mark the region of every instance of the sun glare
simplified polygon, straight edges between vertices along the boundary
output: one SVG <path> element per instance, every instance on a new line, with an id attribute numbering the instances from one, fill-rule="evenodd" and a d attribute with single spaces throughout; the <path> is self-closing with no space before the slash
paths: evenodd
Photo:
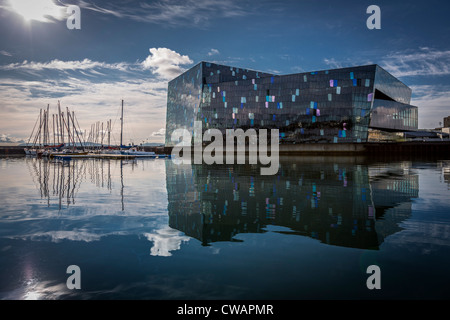
<path id="1" fill-rule="evenodd" d="M 64 7 L 56 5 L 53 0 L 9 0 L 9 3 L 12 10 L 23 17 L 27 21 L 33 20 L 43 22 L 51 22 L 51 17 L 59 20 L 63 17 L 64 11 Z"/>

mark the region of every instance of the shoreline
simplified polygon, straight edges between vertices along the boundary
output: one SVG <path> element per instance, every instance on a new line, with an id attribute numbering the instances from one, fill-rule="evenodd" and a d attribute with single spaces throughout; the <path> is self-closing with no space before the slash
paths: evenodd
<path id="1" fill-rule="evenodd" d="M 424 142 L 398 142 L 382 143 L 378 142 L 360 143 L 324 144 L 279 144 L 279 152 L 280 156 L 365 156 L 375 157 L 408 156 L 450 156 L 450 141 L 436 141 Z M 24 146 L 0 146 L 0 155 L 25 155 Z M 152 151 L 158 154 L 171 154 L 173 147 L 143 147 L 144 151 Z M 193 147 L 191 154 L 194 154 Z"/>

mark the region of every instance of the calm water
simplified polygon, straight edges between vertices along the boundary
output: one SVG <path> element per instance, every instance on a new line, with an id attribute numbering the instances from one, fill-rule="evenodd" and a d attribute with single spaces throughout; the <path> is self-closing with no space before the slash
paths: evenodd
<path id="1" fill-rule="evenodd" d="M 5 299 L 365 299 L 376 298 L 399 299 L 450 299 L 450 161 L 414 161 L 370 162 L 357 158 L 283 158 L 277 176 L 259 176 L 259 166 L 241 165 L 174 165 L 171 160 L 151 159 L 134 161 L 78 160 L 65 164 L 45 160 L 21 158 L 0 158 L 0 298 Z M 68 265 L 78 265 L 81 270 L 81 290 L 69 290 L 66 285 Z M 381 269 L 381 290 L 368 290 L 366 268 L 375 264 Z"/>

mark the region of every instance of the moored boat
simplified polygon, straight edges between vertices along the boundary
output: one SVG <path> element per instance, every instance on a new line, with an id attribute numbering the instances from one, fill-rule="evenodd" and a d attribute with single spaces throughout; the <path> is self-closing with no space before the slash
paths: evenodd
<path id="1" fill-rule="evenodd" d="M 139 157 L 143 157 L 156 158 L 158 155 L 154 152 L 138 150 L 134 147 L 127 150 L 121 150 L 121 154 L 124 155 L 133 155 Z"/>

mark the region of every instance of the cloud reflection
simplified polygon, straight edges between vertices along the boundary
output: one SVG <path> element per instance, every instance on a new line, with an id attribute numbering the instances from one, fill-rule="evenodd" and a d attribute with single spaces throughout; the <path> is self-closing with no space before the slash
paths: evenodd
<path id="1" fill-rule="evenodd" d="M 179 250 L 181 247 L 181 243 L 189 241 L 192 238 L 185 236 L 180 232 L 167 226 L 161 229 L 157 230 L 153 233 L 146 233 L 144 234 L 147 239 L 154 242 L 154 244 L 150 251 L 150 255 L 155 256 L 163 256 L 167 257 L 172 255 L 171 251 Z"/>

